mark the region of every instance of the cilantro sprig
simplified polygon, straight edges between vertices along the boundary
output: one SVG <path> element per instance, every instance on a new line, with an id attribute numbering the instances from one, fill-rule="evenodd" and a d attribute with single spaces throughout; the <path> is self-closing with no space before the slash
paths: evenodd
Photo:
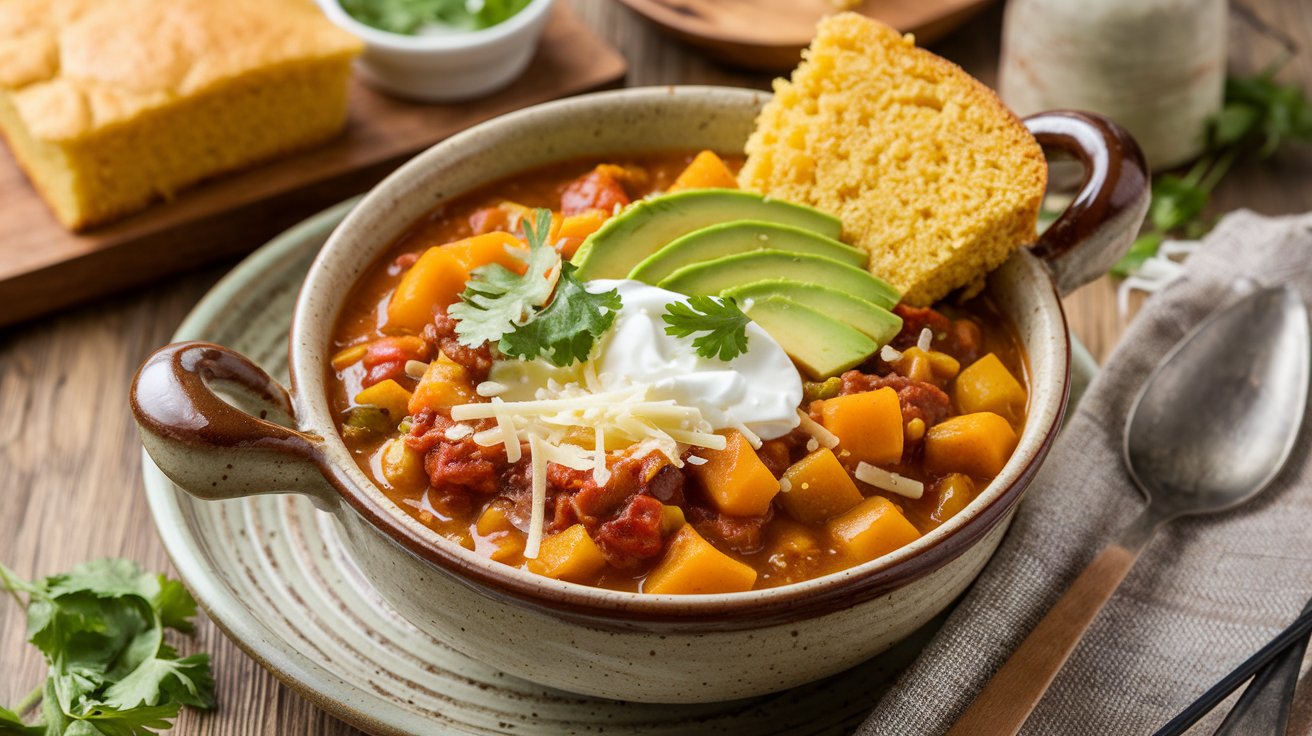
<path id="1" fill-rule="evenodd" d="M 1125 277 L 1131 274 L 1157 252 L 1163 241 L 1170 237 L 1200 238 L 1210 227 L 1203 214 L 1214 189 L 1237 161 L 1247 158 L 1266 159 L 1290 141 L 1312 142 L 1312 107 L 1297 84 L 1282 84 L 1276 81 L 1277 64 L 1253 77 L 1226 79 L 1223 109 L 1206 125 L 1207 146 L 1204 153 L 1185 175 L 1167 173 L 1155 177 L 1146 225 L 1125 256 L 1112 268 L 1112 275 Z"/>
<path id="2" fill-rule="evenodd" d="M 42 652 L 50 668 L 47 681 L 11 710 L 0 707 L 0 733 L 48 736 L 152 736 L 156 730 L 168 729 L 183 705 L 209 709 L 214 703 L 209 658 L 205 653 L 182 658 L 164 640 L 165 628 L 190 633 L 197 604 L 180 582 L 142 571 L 134 562 L 118 559 L 104 559 L 78 566 L 71 571 L 32 583 L 0 564 L 0 585 L 26 610 L 28 640 Z M 40 722 L 27 725 L 21 716 L 41 704 Z"/>
<path id="3" fill-rule="evenodd" d="M 693 295 L 686 302 L 678 301 L 669 303 L 661 319 L 667 324 L 665 333 L 677 337 L 685 337 L 698 333 L 705 333 L 693 339 L 693 346 L 699 355 L 708 359 L 717 357 L 723 361 L 729 361 L 746 351 L 748 343 L 746 326 L 750 320 L 731 298 L 719 299 L 703 295 Z"/>
<path id="4" fill-rule="evenodd" d="M 494 341 L 503 354 L 527 360 L 542 356 L 561 367 L 586 359 L 597 339 L 609 329 L 622 305 L 618 290 L 591 293 L 574 274 L 574 265 L 563 262 L 558 252 L 547 243 L 551 222 L 551 211 L 544 209 L 535 210 L 534 224 L 524 222 L 524 231 L 529 250 L 526 272 L 521 276 L 498 264 L 483 266 L 473 272 L 459 303 L 452 306 L 448 312 L 456 321 L 458 342 L 473 347 Z"/>

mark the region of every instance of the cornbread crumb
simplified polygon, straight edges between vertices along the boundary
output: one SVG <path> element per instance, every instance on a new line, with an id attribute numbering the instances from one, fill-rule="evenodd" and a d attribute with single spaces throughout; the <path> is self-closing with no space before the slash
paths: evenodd
<path id="1" fill-rule="evenodd" d="M 309 0 L 0 0 L 0 128 L 20 164 L 65 227 L 77 230 L 125 215 L 200 179 L 325 140 L 339 131 L 345 120 L 349 62 L 362 48 L 358 40 L 332 25 Z"/>
<path id="2" fill-rule="evenodd" d="M 1041 148 L 1017 117 L 986 87 L 951 62 L 914 46 L 913 40 L 880 23 L 852 12 L 826 17 L 791 80 L 776 79 L 773 99 L 765 105 L 746 147 L 747 158 L 738 178 L 744 188 L 814 206 L 843 219 L 845 240 L 870 252 L 870 270 L 902 290 L 907 303 L 925 306 L 961 287 L 967 296 L 980 291 L 988 272 L 1003 262 L 1016 248 L 1034 240 L 1038 210 L 1046 184 L 1047 169 Z"/>

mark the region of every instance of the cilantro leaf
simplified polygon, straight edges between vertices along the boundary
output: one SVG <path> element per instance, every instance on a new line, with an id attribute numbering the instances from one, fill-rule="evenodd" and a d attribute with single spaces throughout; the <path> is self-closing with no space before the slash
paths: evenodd
<path id="1" fill-rule="evenodd" d="M 44 733 L 48 736 L 149 736 L 159 729 L 168 729 L 182 706 L 212 707 L 213 685 L 208 655 L 200 654 L 181 659 L 162 637 L 166 627 L 190 632 L 197 603 L 179 582 L 143 571 L 132 561 L 108 559 L 85 563 L 64 574 L 50 576 L 35 584 L 23 580 L 7 568 L 0 567 L 0 588 L 10 590 L 27 610 L 29 641 L 44 653 L 50 669 L 44 686 L 18 706 L 21 711 L 41 700 L 43 726 L 24 726 L 18 713 L 0 708 L 0 735 Z M 15 594 L 27 593 L 26 604 Z"/>
<path id="2" fill-rule="evenodd" d="M 70 721 L 63 732 L 63 736 L 155 736 L 157 730 L 171 729 L 172 725 L 169 720 L 177 716 L 180 709 L 180 704 L 173 703 L 165 705 L 140 707 L 129 709 L 118 709 L 104 705 L 97 706 L 86 714 Z"/>
<path id="3" fill-rule="evenodd" d="M 206 708 L 213 706 L 213 682 L 209 666 L 209 655 L 199 654 L 182 659 L 152 658 L 139 665 L 127 676 L 111 685 L 105 692 L 103 702 L 107 706 L 123 710 L 170 701 L 185 705 Z"/>
<path id="4" fill-rule="evenodd" d="M 693 346 L 699 355 L 707 359 L 717 357 L 723 361 L 729 361 L 746 351 L 748 343 L 746 326 L 750 320 L 739 308 L 733 299 L 717 299 L 703 295 L 693 295 L 685 302 L 670 302 L 661 318 L 667 325 L 665 333 L 677 337 L 686 337 L 698 332 L 707 333 L 693 339 Z"/>
<path id="5" fill-rule="evenodd" d="M 194 629 L 191 619 L 197 615 L 197 602 L 180 582 L 159 574 L 158 579 L 159 590 L 150 603 L 159 616 L 162 626 L 190 634 Z"/>
<path id="6" fill-rule="evenodd" d="M 617 290 L 595 293 L 587 291 L 584 284 L 573 275 L 575 266 L 564 262 L 551 303 L 528 322 L 505 334 L 498 345 L 502 353 L 528 360 L 544 354 L 553 364 L 564 367 L 578 361 L 586 360 L 596 340 L 609 329 L 622 303 Z"/>
<path id="7" fill-rule="evenodd" d="M 550 210 L 540 209 L 536 211 L 536 227 L 524 222 L 525 235 L 529 246 L 527 271 L 521 276 L 499 264 L 491 264 L 475 269 L 461 296 L 461 301 L 451 306 L 447 312 L 456 320 L 456 333 L 460 343 L 472 347 L 500 340 L 503 335 L 522 325 L 533 317 L 536 309 L 547 303 L 555 286 L 554 279 L 548 278 L 561 262 L 559 254 L 546 243 L 551 224 Z"/>

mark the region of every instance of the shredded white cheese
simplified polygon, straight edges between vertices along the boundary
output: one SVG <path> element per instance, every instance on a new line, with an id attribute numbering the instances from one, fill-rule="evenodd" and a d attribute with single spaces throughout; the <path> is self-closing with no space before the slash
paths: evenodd
<path id="1" fill-rule="evenodd" d="M 416 379 L 421 379 L 429 368 L 429 364 L 421 361 L 413 360 L 407 360 L 404 366 L 404 372 L 410 377 Z"/>
<path id="2" fill-rule="evenodd" d="M 476 386 L 475 391 L 479 396 L 490 397 L 497 396 L 505 392 L 507 389 L 506 385 L 493 381 L 483 381 Z"/>
<path id="3" fill-rule="evenodd" d="M 933 334 L 931 329 L 925 326 L 920 333 L 917 340 L 917 347 L 922 351 L 927 352 L 931 349 L 933 337 Z"/>
<path id="4" fill-rule="evenodd" d="M 903 354 L 890 345 L 886 345 L 881 348 L 879 355 L 881 359 L 888 363 L 895 363 L 903 358 Z"/>
<path id="5" fill-rule="evenodd" d="M 545 518 L 546 478 L 546 464 L 547 460 L 545 451 L 546 443 L 535 435 L 530 435 L 529 440 L 532 461 L 531 474 L 531 483 L 532 503 L 529 530 L 525 545 L 524 558 L 535 559 L 538 555 L 543 534 Z"/>
<path id="6" fill-rule="evenodd" d="M 800 427 L 821 445 L 831 449 L 835 447 L 839 444 L 839 438 L 822 425 L 816 422 L 805 412 L 800 409 L 797 411 L 800 421 Z"/>
<path id="7" fill-rule="evenodd" d="M 806 446 L 806 450 L 809 452 L 815 452 L 819 447 L 819 442 L 813 437 L 808 439 Z"/>
<path id="8" fill-rule="evenodd" d="M 468 437 L 474 433 L 474 429 L 470 425 L 462 424 L 454 424 L 445 431 L 444 435 L 446 439 L 453 441 L 457 441 Z"/>
<path id="9" fill-rule="evenodd" d="M 919 481 L 901 476 L 899 474 L 887 471 L 862 461 L 858 463 L 855 473 L 856 478 L 877 488 L 887 491 L 912 499 L 920 499 L 924 492 L 924 484 Z"/>
<path id="10" fill-rule="evenodd" d="M 454 422 L 494 419 L 496 426 L 473 434 L 473 441 L 484 447 L 504 445 L 509 462 L 517 462 L 521 457 L 521 442 L 528 442 L 533 483 L 533 507 L 524 557 L 535 559 L 542 536 L 545 511 L 546 463 L 553 462 L 580 471 L 591 470 L 596 483 L 605 484 L 611 476 L 606 464 L 608 440 L 638 455 L 659 452 L 677 467 L 684 467 L 683 452 L 689 446 L 718 450 L 726 447 L 726 437 L 714 433 L 698 408 L 681 406 L 670 400 L 649 401 L 650 386 L 634 385 L 620 390 L 600 391 L 595 373 L 584 373 L 583 384 L 550 382 L 536 393 L 536 400 L 506 402 L 497 396 L 486 402 L 457 405 L 450 410 Z M 593 448 L 586 448 L 567 440 L 582 433 L 592 434 Z M 759 437 L 742 427 L 745 437 L 759 444 Z"/>
<path id="11" fill-rule="evenodd" d="M 688 464 L 697 466 L 704 465 L 707 461 L 707 459 L 699 456 L 691 455 L 686 458 Z"/>
<path id="12" fill-rule="evenodd" d="M 784 477 L 779 479 L 779 489 L 781 493 L 787 493 L 791 491 L 792 486 L 791 482 L 788 478 Z"/>

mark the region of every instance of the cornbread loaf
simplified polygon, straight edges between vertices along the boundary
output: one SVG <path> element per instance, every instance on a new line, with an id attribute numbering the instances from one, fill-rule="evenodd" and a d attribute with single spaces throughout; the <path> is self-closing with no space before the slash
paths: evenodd
<path id="1" fill-rule="evenodd" d="M 764 107 L 746 147 L 747 159 L 740 173 L 741 186 L 784 199 L 809 204 L 843 219 L 845 240 L 870 252 L 870 271 L 901 289 L 908 304 L 926 305 L 961 287 L 968 296 L 981 288 L 987 273 L 1035 237 L 1037 215 L 1046 184 L 1046 163 L 1037 141 L 993 92 L 952 63 L 914 46 L 913 39 L 854 12 L 824 18 L 814 41 L 790 80 L 776 80 L 774 98 Z"/>
<path id="2" fill-rule="evenodd" d="M 325 140 L 339 131 L 345 120 L 349 63 L 363 48 L 358 40 L 330 23 L 309 0 L 0 0 L 0 128 L 21 165 L 63 225 L 75 231 L 125 215 L 200 179 Z"/>

